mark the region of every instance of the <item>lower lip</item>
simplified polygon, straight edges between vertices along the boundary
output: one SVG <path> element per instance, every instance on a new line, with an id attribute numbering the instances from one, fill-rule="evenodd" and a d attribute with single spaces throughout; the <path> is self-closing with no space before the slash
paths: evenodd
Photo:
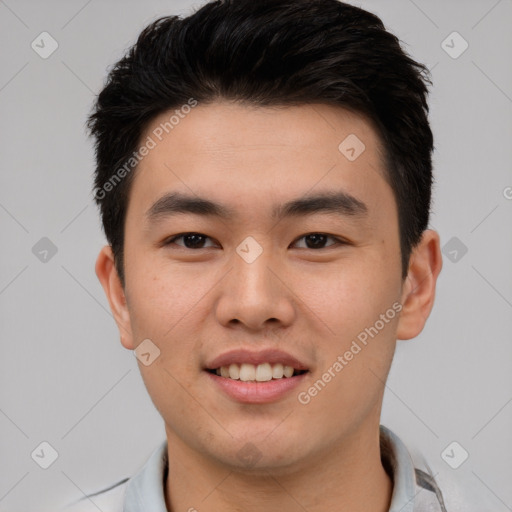
<path id="1" fill-rule="evenodd" d="M 212 381 L 216 385 L 230 397 L 239 402 L 256 404 L 267 403 L 276 401 L 285 396 L 302 383 L 308 372 L 295 376 L 286 378 L 276 379 L 264 382 L 247 382 L 226 378 L 204 371 Z"/>

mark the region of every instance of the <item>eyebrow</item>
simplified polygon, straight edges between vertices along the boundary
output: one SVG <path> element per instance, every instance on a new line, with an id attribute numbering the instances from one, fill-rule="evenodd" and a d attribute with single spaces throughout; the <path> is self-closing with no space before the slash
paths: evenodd
<path id="1" fill-rule="evenodd" d="M 305 196 L 273 207 L 272 220 L 280 220 L 287 217 L 306 216 L 321 213 L 334 213 L 342 216 L 363 217 L 367 214 L 368 209 L 365 203 L 346 192 L 340 191 L 331 191 Z M 215 217 L 227 220 L 236 216 L 236 210 L 202 197 L 184 194 L 179 192 L 171 192 L 158 199 L 146 212 L 146 219 L 150 224 L 177 214 L 193 214 L 210 217 Z"/>

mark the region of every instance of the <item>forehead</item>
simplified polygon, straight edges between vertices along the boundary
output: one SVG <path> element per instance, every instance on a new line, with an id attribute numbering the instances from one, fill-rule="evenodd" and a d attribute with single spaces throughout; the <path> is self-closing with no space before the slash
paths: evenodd
<path id="1" fill-rule="evenodd" d="M 265 203 L 273 210 L 269 214 L 275 214 L 276 206 L 280 201 L 331 189 L 344 192 L 350 196 L 375 202 L 380 192 L 386 194 L 390 193 L 385 177 L 380 141 L 371 124 L 361 116 L 341 108 L 324 105 L 310 105 L 287 107 L 260 107 L 227 102 L 195 106 L 186 114 L 172 117 L 175 111 L 163 113 L 152 121 L 141 138 L 141 144 L 151 139 L 153 147 L 138 165 L 130 194 L 130 203 L 145 213 L 155 200 L 172 191 L 229 201 L 230 211 L 242 211 L 251 205 L 251 212 L 263 213 Z"/>

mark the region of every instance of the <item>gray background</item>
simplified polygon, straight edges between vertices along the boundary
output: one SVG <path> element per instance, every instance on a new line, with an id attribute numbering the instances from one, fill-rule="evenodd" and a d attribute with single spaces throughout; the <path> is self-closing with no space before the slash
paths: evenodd
<path id="1" fill-rule="evenodd" d="M 97 253 L 105 242 L 91 194 L 93 162 L 92 144 L 85 136 L 84 122 L 110 65 L 117 61 L 145 25 L 160 15 L 186 13 L 201 3 L 186 1 L 56 1 L 0 0 L 0 170 L 0 222 L 2 237 L 0 285 L 0 511 L 49 510 L 135 473 L 165 436 L 162 421 L 145 390 L 133 355 L 122 347 L 102 289 L 93 271 Z M 436 140 L 435 171 L 437 180 L 432 224 L 440 233 L 443 247 L 453 237 L 438 284 L 437 301 L 426 329 L 415 341 L 400 342 L 385 394 L 382 423 L 397 432 L 411 449 L 424 453 L 437 478 L 456 477 L 476 496 L 486 496 L 495 512 L 512 510 L 512 236 L 512 68 L 512 0 L 447 1 L 403 0 L 384 1 L 352 2 L 378 14 L 406 45 L 408 51 L 432 70 L 431 121 Z M 42 31 L 48 31 L 60 46 L 48 59 L 42 59 L 30 46 Z M 43 440 L 49 442 L 59 454 L 57 460 L 45 471 L 30 456 Z M 452 469 L 440 455 L 452 441 L 457 441 L 470 455 L 458 469 Z M 441 43 L 456 30 L 470 45 L 457 59 L 448 55 Z M 57 247 L 57 253 L 43 262 L 31 250 L 45 236 Z M 453 52 L 461 48 L 461 39 L 447 40 Z M 463 453 L 456 447 L 453 459 Z"/>

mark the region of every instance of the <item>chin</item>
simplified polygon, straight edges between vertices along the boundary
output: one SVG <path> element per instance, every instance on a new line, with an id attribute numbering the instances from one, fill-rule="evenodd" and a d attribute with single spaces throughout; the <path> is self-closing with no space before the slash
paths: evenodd
<path id="1" fill-rule="evenodd" d="M 274 437 L 265 439 L 264 435 L 252 438 L 246 431 L 243 436 L 230 438 L 224 445 L 217 445 L 213 451 L 211 444 L 205 448 L 211 457 L 219 463 L 228 467 L 233 471 L 242 472 L 267 474 L 268 471 L 277 471 L 290 472 L 292 468 L 298 466 L 305 456 L 303 444 L 292 439 L 288 436 Z"/>

